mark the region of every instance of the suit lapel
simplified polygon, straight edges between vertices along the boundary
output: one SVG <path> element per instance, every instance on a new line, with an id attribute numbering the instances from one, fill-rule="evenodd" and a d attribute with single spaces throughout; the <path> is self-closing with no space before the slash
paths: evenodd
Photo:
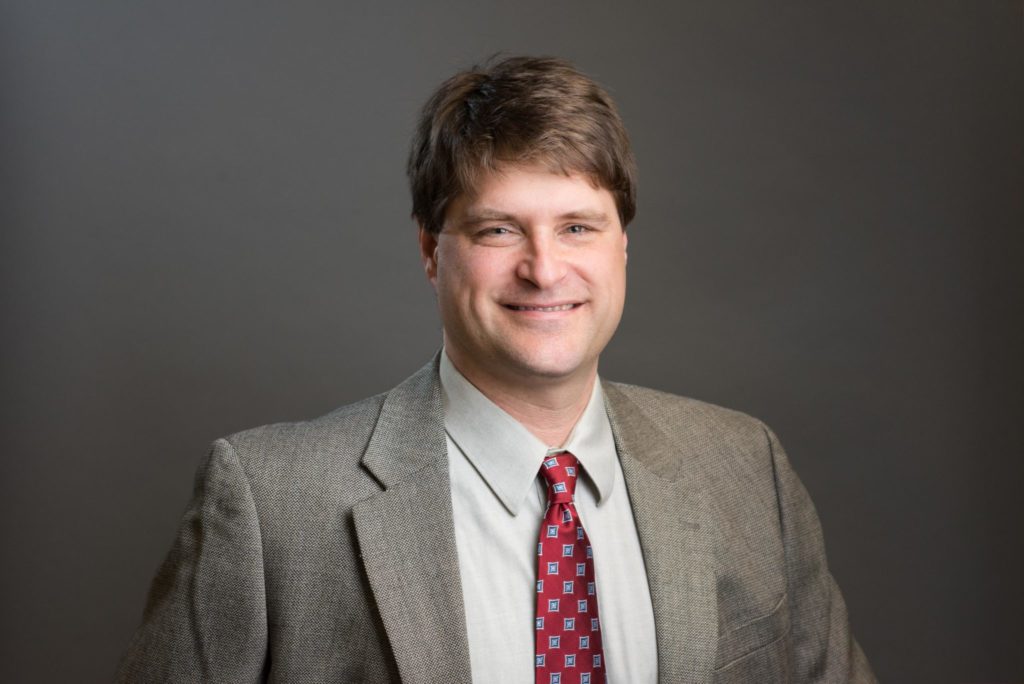
<path id="1" fill-rule="evenodd" d="M 628 396 L 613 384 L 604 385 L 607 406 L 644 556 L 657 633 L 659 680 L 665 682 L 699 682 L 707 680 L 713 667 L 717 642 L 717 601 L 713 543 L 714 527 L 705 487 L 701 486 L 699 469 L 685 467 L 693 461 L 687 452 L 697 448 L 694 444 L 670 442 L 664 434 Z"/>
<path id="2" fill-rule="evenodd" d="M 386 490 L 354 507 L 354 519 L 363 561 L 403 682 L 471 682 L 471 672 L 452 511 L 440 392 L 436 359 L 387 395 L 362 463 Z M 623 391 L 612 384 L 604 384 L 607 407 L 643 551 L 657 630 L 659 680 L 666 682 L 699 682 L 709 678 L 717 644 L 717 603 L 713 545 L 714 523 L 698 468 L 686 468 L 696 444 L 672 442 Z"/>
<path id="3" fill-rule="evenodd" d="M 469 682 L 471 678 L 468 645 L 454 531 L 441 401 L 436 359 L 387 395 L 362 463 L 386 487 L 383 492 L 358 504 L 354 509 L 355 524 L 364 566 L 403 682 Z"/>

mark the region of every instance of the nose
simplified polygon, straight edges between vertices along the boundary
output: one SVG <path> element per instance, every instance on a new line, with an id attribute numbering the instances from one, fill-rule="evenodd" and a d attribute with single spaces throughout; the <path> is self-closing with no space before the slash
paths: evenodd
<path id="1" fill-rule="evenodd" d="M 567 275 L 568 267 L 565 257 L 555 239 L 549 236 L 541 234 L 533 236 L 524 246 L 524 250 L 519 260 L 516 273 L 518 277 L 533 284 L 540 289 L 545 289 L 553 286 L 560 282 Z"/>

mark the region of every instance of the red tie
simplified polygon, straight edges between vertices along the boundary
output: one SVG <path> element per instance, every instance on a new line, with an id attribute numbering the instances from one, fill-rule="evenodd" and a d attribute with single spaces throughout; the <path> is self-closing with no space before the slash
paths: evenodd
<path id="1" fill-rule="evenodd" d="M 548 504 L 541 528 L 538 551 L 535 684 L 605 684 L 605 667 L 599 620 L 592 550 L 574 504 L 574 495 L 578 471 L 578 460 L 566 451 L 544 459 L 541 472 L 547 484 Z"/>

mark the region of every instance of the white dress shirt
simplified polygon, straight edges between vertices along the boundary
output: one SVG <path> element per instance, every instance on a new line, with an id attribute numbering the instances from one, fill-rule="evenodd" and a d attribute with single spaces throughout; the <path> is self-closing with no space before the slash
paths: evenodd
<path id="1" fill-rule="evenodd" d="M 538 472 L 547 454 L 568 450 L 578 458 L 585 476 L 578 481 L 574 502 L 593 549 L 599 611 L 608 684 L 653 684 L 657 679 L 657 656 L 654 620 L 644 562 L 629 499 L 598 380 L 586 408 L 563 447 L 549 448 L 517 421 L 483 395 L 451 364 L 446 353 L 441 353 L 440 368 L 455 530 L 473 679 L 486 684 L 528 684 L 534 681 L 536 547 L 546 503 L 546 491 Z"/>

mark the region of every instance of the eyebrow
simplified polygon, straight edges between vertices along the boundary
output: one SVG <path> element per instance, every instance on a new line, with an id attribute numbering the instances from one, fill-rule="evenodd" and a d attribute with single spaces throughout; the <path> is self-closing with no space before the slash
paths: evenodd
<path id="1" fill-rule="evenodd" d="M 469 225 L 492 221 L 516 221 L 515 216 L 504 212 L 487 208 L 482 208 L 468 211 L 463 217 L 461 222 Z M 609 218 L 605 212 L 598 210 L 588 210 L 583 209 L 566 212 L 556 217 L 557 220 L 579 220 L 597 223 L 608 222 Z"/>
<path id="2" fill-rule="evenodd" d="M 482 209 L 467 211 L 463 217 L 461 222 L 468 224 L 473 224 L 491 221 L 511 221 L 515 218 L 510 214 L 494 210 L 484 208 Z"/>

